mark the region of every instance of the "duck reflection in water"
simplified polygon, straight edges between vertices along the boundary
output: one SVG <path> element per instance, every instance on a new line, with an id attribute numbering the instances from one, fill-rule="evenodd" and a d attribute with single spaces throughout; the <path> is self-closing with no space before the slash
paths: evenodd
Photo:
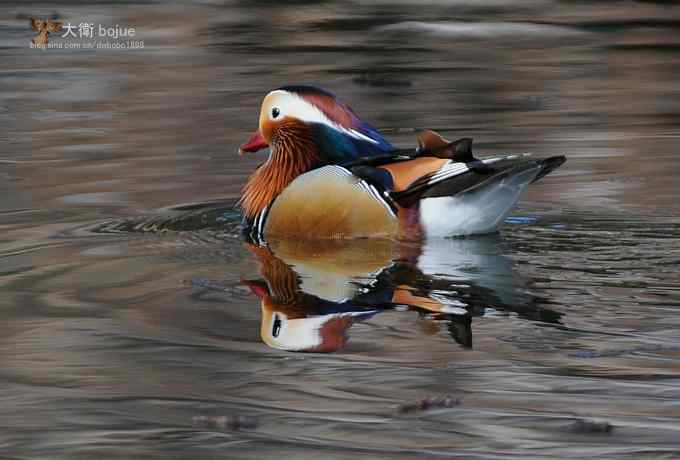
<path id="1" fill-rule="evenodd" d="M 262 278 L 242 281 L 260 298 L 262 307 L 261 338 L 270 347 L 289 351 L 332 352 L 344 347 L 349 339 L 348 331 L 355 322 L 365 321 L 386 310 L 417 312 L 427 323 L 429 329 L 438 330 L 440 324 L 445 324 L 452 339 L 463 347 L 472 347 L 471 318 L 499 311 L 513 312 L 527 319 L 558 323 L 561 314 L 541 307 L 541 299 L 528 293 L 525 283 L 513 269 L 513 262 L 502 254 L 502 241 L 497 235 L 470 239 L 441 239 L 422 242 L 397 242 L 385 240 L 321 241 L 317 242 L 282 240 L 269 242 L 268 247 L 246 244 L 249 250 L 259 262 Z"/>

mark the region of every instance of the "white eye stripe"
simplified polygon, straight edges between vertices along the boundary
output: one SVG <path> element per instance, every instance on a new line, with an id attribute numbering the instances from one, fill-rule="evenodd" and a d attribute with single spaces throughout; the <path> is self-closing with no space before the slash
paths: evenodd
<path id="1" fill-rule="evenodd" d="M 295 94 L 282 90 L 276 90 L 269 93 L 267 99 L 271 98 L 272 103 L 269 115 L 273 115 L 271 111 L 275 108 L 279 109 L 281 114 L 295 118 L 308 123 L 318 123 L 323 124 L 354 138 L 368 142 L 378 144 L 379 142 L 354 129 L 348 129 L 332 121 L 317 107 Z"/>

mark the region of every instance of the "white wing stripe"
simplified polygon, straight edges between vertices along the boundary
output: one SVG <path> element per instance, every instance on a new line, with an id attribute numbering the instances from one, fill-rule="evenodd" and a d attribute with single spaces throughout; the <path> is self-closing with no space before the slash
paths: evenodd
<path id="1" fill-rule="evenodd" d="M 374 199 L 386 208 L 392 217 L 396 217 L 396 216 L 393 210 L 390 206 L 388 202 L 382 197 L 377 189 L 372 185 L 368 183 L 363 180 L 359 180 L 356 184 L 360 187 L 370 195 Z"/>
<path id="2" fill-rule="evenodd" d="M 379 144 L 379 142 L 352 128 L 348 129 L 336 123 L 330 119 L 317 107 L 298 95 L 284 90 L 275 90 L 268 94 L 274 98 L 273 103 L 283 110 L 284 115 L 291 116 L 300 120 L 311 123 L 320 123 L 346 134 L 354 138 L 375 144 Z"/>

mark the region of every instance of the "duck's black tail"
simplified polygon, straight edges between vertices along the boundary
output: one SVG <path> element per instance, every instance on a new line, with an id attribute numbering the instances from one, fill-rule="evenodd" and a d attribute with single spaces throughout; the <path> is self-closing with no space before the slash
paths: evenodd
<path id="1" fill-rule="evenodd" d="M 535 178 L 533 179 L 532 183 L 536 182 L 556 169 L 560 166 L 566 161 L 566 157 L 563 155 L 559 155 L 540 160 L 537 160 L 541 163 L 542 168 Z"/>
<path id="2" fill-rule="evenodd" d="M 425 175 L 415 181 L 407 189 L 397 192 L 393 192 L 390 196 L 403 207 L 408 207 L 421 199 L 439 197 L 454 196 L 491 186 L 496 183 L 514 177 L 526 177 L 525 185 L 535 182 L 554 170 L 566 161 L 565 156 L 556 156 L 544 159 L 533 159 L 526 155 L 511 155 L 506 157 L 495 159 L 491 165 L 487 165 L 481 160 L 465 163 L 466 168 L 461 168 L 459 163 L 452 163 L 433 173 Z M 527 174 L 536 174 L 530 179 Z"/>

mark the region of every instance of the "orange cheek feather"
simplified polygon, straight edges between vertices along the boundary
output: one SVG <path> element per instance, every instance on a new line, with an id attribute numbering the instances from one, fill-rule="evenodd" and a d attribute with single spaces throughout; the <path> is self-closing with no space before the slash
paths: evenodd
<path id="1" fill-rule="evenodd" d="M 268 111 L 263 111 L 260 115 L 259 124 L 259 128 L 262 135 L 265 140 L 271 145 L 272 139 L 275 130 L 281 122 L 271 120 L 268 115 Z"/>

